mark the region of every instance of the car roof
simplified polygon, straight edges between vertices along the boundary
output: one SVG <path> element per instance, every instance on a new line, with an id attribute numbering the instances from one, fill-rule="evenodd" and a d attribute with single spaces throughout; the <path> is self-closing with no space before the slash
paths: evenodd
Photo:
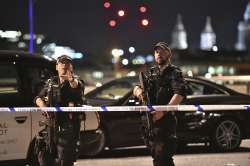
<path id="1" fill-rule="evenodd" d="M 27 61 L 25 60 L 32 61 L 49 61 L 54 62 L 56 61 L 52 58 L 48 57 L 48 56 L 37 53 L 31 53 L 23 51 L 4 50 L 0 50 L 0 58 L 1 62 L 4 61 Z"/>

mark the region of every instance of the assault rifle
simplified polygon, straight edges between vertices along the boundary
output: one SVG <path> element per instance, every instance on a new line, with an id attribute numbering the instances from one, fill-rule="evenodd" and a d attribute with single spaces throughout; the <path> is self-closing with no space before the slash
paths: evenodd
<path id="1" fill-rule="evenodd" d="M 58 121 L 57 116 L 55 112 L 45 112 L 46 116 L 46 117 L 45 121 L 39 121 L 39 125 L 41 126 L 45 126 L 45 128 L 41 131 L 39 133 L 38 141 L 36 147 L 36 153 L 38 154 L 39 151 L 43 152 L 44 156 L 43 157 L 47 159 L 45 156 L 49 156 L 49 158 L 53 158 L 54 155 L 56 155 L 56 145 L 57 139 L 58 125 Z M 46 106 L 50 107 L 54 107 L 60 100 L 60 86 L 52 82 L 51 78 L 47 83 L 47 96 L 45 99 Z M 46 152 L 49 155 L 45 155 Z"/>
<path id="2" fill-rule="evenodd" d="M 48 112 L 47 122 L 46 125 L 47 137 L 45 137 L 45 139 L 46 145 L 49 151 L 49 152 L 53 154 L 55 150 L 55 145 L 57 141 L 57 135 L 59 126 L 58 123 L 57 113 L 53 112 Z M 49 81 L 48 94 L 48 99 L 47 106 L 52 107 L 56 106 L 56 104 L 60 102 L 61 98 L 60 88 L 59 84 L 53 83 L 53 81 L 51 80 Z"/>
<path id="3" fill-rule="evenodd" d="M 149 144 L 151 144 L 153 137 L 153 132 L 152 128 L 153 122 L 153 118 L 151 113 L 147 111 L 143 112 L 142 112 L 143 130 L 144 138 L 147 146 L 152 146 Z M 150 107 L 152 106 L 150 101 L 149 94 L 149 89 L 150 87 L 148 85 L 145 74 L 142 72 L 140 72 L 139 77 L 140 84 L 142 89 L 143 89 L 142 101 L 143 105 L 146 105 Z"/>

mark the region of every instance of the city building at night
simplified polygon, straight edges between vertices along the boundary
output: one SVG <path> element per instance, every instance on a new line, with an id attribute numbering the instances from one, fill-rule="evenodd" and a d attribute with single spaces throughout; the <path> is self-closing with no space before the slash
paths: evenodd
<path id="1" fill-rule="evenodd" d="M 19 50 L 28 51 L 29 44 L 30 40 L 31 39 L 30 34 L 24 33 L 20 31 L 14 30 L 0 30 L 0 46 L 2 50 Z M 35 49 L 37 50 L 41 50 L 41 47 L 44 43 L 46 39 L 46 36 L 43 34 L 33 34 L 33 36 L 32 38 L 35 44 Z"/>
<path id="2" fill-rule="evenodd" d="M 245 22 L 241 21 L 240 21 L 238 25 L 238 30 L 237 43 L 235 45 L 235 49 L 241 51 L 246 50 L 246 44 L 245 40 L 246 32 L 246 27 Z"/>
<path id="3" fill-rule="evenodd" d="M 208 51 L 213 49 L 216 44 L 216 35 L 212 27 L 211 19 L 212 18 L 208 16 L 206 19 L 206 23 L 204 28 L 202 32 L 201 31 L 200 45 L 200 49 L 204 50 L 208 50 Z"/>
<path id="4" fill-rule="evenodd" d="M 181 49 L 179 50 L 187 49 L 188 47 L 187 37 L 187 33 L 185 29 L 184 25 L 182 21 L 182 18 L 180 14 L 179 15 L 178 13 L 177 18 L 176 24 L 173 30 L 172 35 L 171 48 L 176 49 Z"/>
<path id="5" fill-rule="evenodd" d="M 244 18 L 244 21 L 240 21 L 238 25 L 238 32 L 237 43 L 235 45 L 235 49 L 238 50 L 243 51 L 247 49 L 249 49 L 250 39 L 250 1 L 247 5 L 246 10 L 245 10 L 243 18 Z"/>

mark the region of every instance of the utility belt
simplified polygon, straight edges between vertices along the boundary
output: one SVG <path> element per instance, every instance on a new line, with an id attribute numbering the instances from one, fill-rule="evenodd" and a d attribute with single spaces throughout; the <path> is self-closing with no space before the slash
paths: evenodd
<path id="1" fill-rule="evenodd" d="M 81 117 L 84 116 L 84 113 L 74 112 L 57 112 L 57 117 L 58 125 L 62 125 L 61 124 L 63 125 L 65 123 L 78 123 L 80 119 L 84 119 Z"/>
<path id="2" fill-rule="evenodd" d="M 62 132 L 69 131 L 75 132 L 77 127 L 80 127 L 80 122 L 78 125 L 75 121 L 74 123 L 70 122 L 65 122 L 67 123 L 59 124 L 58 127 L 58 132 Z"/>

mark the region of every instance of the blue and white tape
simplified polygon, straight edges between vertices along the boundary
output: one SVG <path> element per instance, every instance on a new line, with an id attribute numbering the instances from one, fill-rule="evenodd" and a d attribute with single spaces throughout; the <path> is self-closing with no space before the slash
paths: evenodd
<path id="1" fill-rule="evenodd" d="M 95 111 L 93 112 L 100 111 L 104 112 L 125 111 L 150 111 L 148 112 L 157 111 L 172 111 L 193 112 L 206 112 L 227 111 L 249 111 L 250 113 L 250 105 L 167 105 L 169 106 L 161 105 L 157 105 L 153 106 L 106 106 L 94 107 L 90 106 L 76 107 L 45 107 L 41 108 L 35 107 L 0 107 L 0 112 L 39 112 L 43 111 L 52 112 L 76 112 Z"/>
<path id="2" fill-rule="evenodd" d="M 204 111 L 202 110 L 204 109 L 200 106 L 202 105 L 195 105 L 196 108 L 197 106 L 197 111 L 200 112 Z"/>

